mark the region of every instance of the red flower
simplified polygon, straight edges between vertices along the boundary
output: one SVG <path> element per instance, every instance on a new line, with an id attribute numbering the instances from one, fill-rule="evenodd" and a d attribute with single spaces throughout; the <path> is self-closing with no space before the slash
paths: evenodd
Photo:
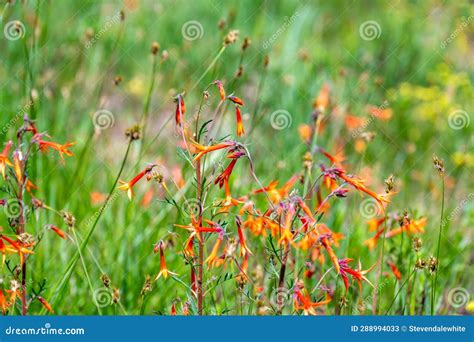
<path id="1" fill-rule="evenodd" d="M 178 94 L 176 98 L 175 97 L 175 101 L 177 104 L 175 114 L 175 118 L 176 124 L 177 126 L 181 126 L 182 118 L 186 111 L 185 105 L 184 102 L 184 98 L 182 94 Z"/>
<path id="2" fill-rule="evenodd" d="M 362 270 L 360 262 L 359 263 L 359 267 L 357 270 L 351 269 L 348 263 L 354 260 L 350 258 L 346 258 L 344 259 L 340 259 L 339 262 L 340 270 L 340 274 L 343 279 L 345 286 L 347 292 L 349 285 L 349 275 L 358 282 L 360 291 L 362 292 L 362 281 L 366 281 L 368 283 L 373 287 L 374 287 L 372 283 L 364 276 L 372 270 L 375 265 L 366 270 Z"/>

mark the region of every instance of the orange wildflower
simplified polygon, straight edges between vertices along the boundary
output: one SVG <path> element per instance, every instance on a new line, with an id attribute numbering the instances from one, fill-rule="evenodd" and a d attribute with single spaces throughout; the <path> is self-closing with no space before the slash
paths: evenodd
<path id="1" fill-rule="evenodd" d="M 220 95 L 221 101 L 225 101 L 226 95 L 226 93 L 222 83 L 220 80 L 216 80 L 212 83 L 215 85 L 216 85 L 219 91 Z"/>
<path id="2" fill-rule="evenodd" d="M 126 182 L 119 180 L 120 185 L 117 189 L 121 190 L 126 191 L 129 199 L 131 201 L 134 194 L 133 188 L 138 181 L 142 179 L 145 175 L 149 175 L 152 169 L 155 165 L 149 165 L 146 167 L 131 180 L 128 182 Z"/>
<path id="3" fill-rule="evenodd" d="M 389 196 L 394 193 L 382 194 L 378 194 L 373 191 L 369 189 L 363 184 L 365 180 L 363 180 L 348 176 L 342 169 L 333 169 L 336 175 L 343 180 L 351 185 L 357 190 L 365 193 L 373 198 L 383 207 L 383 203 L 390 203 Z"/>
<path id="4" fill-rule="evenodd" d="M 319 93 L 313 104 L 314 108 L 323 111 L 328 107 L 329 103 L 329 99 L 330 89 L 328 84 L 324 84 Z"/>
<path id="5" fill-rule="evenodd" d="M 9 306 L 10 306 L 8 301 L 6 299 L 2 290 L 1 288 L 0 290 L 0 307 L 2 310 L 3 315 L 5 315 L 7 313 Z"/>
<path id="6" fill-rule="evenodd" d="M 297 175 L 294 175 L 286 182 L 282 188 L 278 189 L 277 190 L 278 183 L 279 182 L 275 180 L 271 182 L 268 186 L 258 190 L 254 191 L 255 194 L 260 193 L 264 193 L 264 192 L 268 193 L 269 196 L 273 203 L 277 203 L 281 201 L 282 199 L 288 195 L 292 188 L 295 182 L 297 181 L 298 177 Z"/>
<path id="7" fill-rule="evenodd" d="M 162 275 L 165 279 L 170 275 L 177 275 L 177 274 L 168 270 L 165 259 L 164 254 L 164 245 L 163 241 L 160 241 L 159 243 L 160 255 L 160 270 L 158 274 L 155 279 L 155 281 L 159 279 Z"/>
<path id="8" fill-rule="evenodd" d="M 328 294 L 325 300 L 318 302 L 312 302 L 311 298 L 306 289 L 303 288 L 302 290 L 296 285 L 294 295 L 294 306 L 295 310 L 303 310 L 305 315 L 316 315 L 316 311 L 315 308 L 326 305 L 332 300 Z"/>
<path id="9" fill-rule="evenodd" d="M 393 112 L 391 108 L 381 108 L 373 106 L 369 106 L 367 109 L 369 113 L 378 119 L 385 121 L 391 119 Z"/>
<path id="10" fill-rule="evenodd" d="M 253 254 L 246 244 L 245 237 L 242 230 L 241 225 L 242 225 L 240 217 L 237 216 L 236 221 L 237 228 L 241 247 L 240 252 L 240 256 L 244 256 L 244 257 L 248 254 L 252 255 Z"/>
<path id="11" fill-rule="evenodd" d="M 329 153 L 325 150 L 319 147 L 318 146 L 318 151 L 322 154 L 333 164 L 340 166 L 341 164 L 345 159 L 345 158 L 344 154 L 342 150 L 339 152 L 334 156 Z"/>
<path id="12" fill-rule="evenodd" d="M 295 213 L 295 209 L 293 204 L 290 204 L 288 210 L 286 214 L 285 221 L 284 229 L 278 242 L 279 245 L 283 244 L 288 246 L 291 243 L 293 243 L 293 239 L 294 235 L 292 231 L 292 223 Z"/>
<path id="13" fill-rule="evenodd" d="M 13 166 L 12 162 L 8 159 L 8 153 L 12 145 L 12 141 L 8 141 L 4 149 L 0 155 L 0 173 L 2 174 L 3 178 L 5 178 L 5 174 L 6 166 Z"/>
<path id="14" fill-rule="evenodd" d="M 54 312 L 54 311 L 51 306 L 43 297 L 39 296 L 35 297 L 37 298 L 46 310 L 52 313 Z"/>
<path id="15" fill-rule="evenodd" d="M 34 252 L 24 247 L 19 241 L 15 241 L 3 235 L 0 235 L 0 241 L 3 240 L 7 243 L 1 242 L 0 245 L 0 252 L 2 253 L 3 257 L 3 262 L 5 259 L 6 253 L 18 253 L 20 258 L 20 264 L 23 265 L 24 261 L 24 255 L 27 254 L 34 254 Z"/>
<path id="16" fill-rule="evenodd" d="M 365 241 L 364 240 L 364 245 L 365 245 L 370 249 L 368 250 L 373 250 L 376 246 L 380 237 L 383 233 L 385 229 L 384 227 L 383 227 L 379 229 L 374 236 Z"/>
<path id="17" fill-rule="evenodd" d="M 59 152 L 61 158 L 64 162 L 64 155 L 68 156 L 72 156 L 74 155 L 68 148 L 76 144 L 75 142 L 67 142 L 64 144 L 59 144 L 54 142 L 48 141 L 43 140 L 42 138 L 43 134 L 39 133 L 33 137 L 32 141 L 38 144 L 39 148 L 41 151 L 45 151 L 49 148 L 53 149 Z"/>
<path id="18" fill-rule="evenodd" d="M 22 161 L 22 156 L 20 151 L 19 150 L 15 150 L 13 154 L 14 171 L 17 179 L 19 183 L 22 183 L 23 177 L 21 161 Z"/>
<path id="19" fill-rule="evenodd" d="M 373 231 L 377 230 L 380 226 L 381 225 L 385 222 L 385 217 L 380 217 L 382 218 L 373 218 L 368 221 L 367 222 L 367 223 L 369 227 L 369 231 Z"/>
<path id="20" fill-rule="evenodd" d="M 322 245 L 325 249 L 335 268 L 337 273 L 341 272 L 339 261 L 333 249 L 332 248 L 330 243 L 328 239 L 328 234 L 323 234 L 325 235 L 321 236 L 320 241 Z"/>
<path id="21" fill-rule="evenodd" d="M 192 146 L 196 149 L 197 153 L 197 154 L 194 159 L 194 161 L 198 161 L 199 160 L 206 154 L 210 152 L 235 146 L 235 142 L 229 140 L 218 144 L 206 146 L 200 145 L 200 144 L 196 142 L 192 142 Z"/>
<path id="22" fill-rule="evenodd" d="M 244 104 L 243 100 L 238 97 L 232 95 L 228 95 L 230 96 L 227 96 L 227 100 L 228 99 L 234 103 L 240 106 L 244 106 Z"/>
<path id="23" fill-rule="evenodd" d="M 239 106 L 235 106 L 236 112 L 237 130 L 237 136 L 240 137 L 245 133 L 243 124 L 241 115 L 241 111 Z"/>
<path id="24" fill-rule="evenodd" d="M 218 263 L 218 259 L 217 255 L 218 251 L 223 239 L 224 234 L 222 230 L 219 234 L 217 239 L 212 249 L 211 253 L 206 259 L 204 262 L 205 264 L 209 264 L 210 267 L 216 266 Z"/>
<path id="25" fill-rule="evenodd" d="M 63 239 L 66 239 L 66 233 L 56 226 L 52 225 L 47 225 L 47 228 L 52 230 L 54 232 L 60 237 Z"/>
<path id="26" fill-rule="evenodd" d="M 401 273 L 397 267 L 393 262 L 387 261 L 388 264 L 397 280 L 400 281 L 401 279 Z"/>
<path id="27" fill-rule="evenodd" d="M 171 314 L 172 316 L 176 316 L 176 309 L 175 304 L 173 301 L 171 308 Z"/>
<path id="28" fill-rule="evenodd" d="M 416 220 L 410 220 L 402 225 L 402 226 L 391 230 L 386 233 L 385 237 L 388 238 L 392 237 L 401 233 L 405 230 L 409 235 L 412 234 L 419 234 L 424 233 L 424 226 L 425 228 L 427 222 L 427 218 L 423 216 L 423 218 Z"/>

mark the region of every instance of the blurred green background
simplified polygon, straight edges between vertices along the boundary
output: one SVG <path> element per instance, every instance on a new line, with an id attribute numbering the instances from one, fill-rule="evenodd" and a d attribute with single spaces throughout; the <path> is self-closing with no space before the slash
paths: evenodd
<path id="1" fill-rule="evenodd" d="M 389 211 L 408 211 L 415 217 L 428 216 L 423 253 L 433 254 L 439 221 L 440 187 L 431 161 L 433 153 L 446 160 L 446 216 L 462 204 L 444 231 L 443 256 L 439 278 L 441 290 L 462 286 L 472 293 L 472 281 L 466 268 L 472 261 L 474 145 L 473 98 L 474 6 L 467 1 L 236 1 L 64 1 L 9 1 L 2 9 L 2 27 L 16 19 L 24 25 L 24 38 L 9 40 L 5 29 L 0 39 L 0 143 L 14 137 L 24 111 L 37 120 L 39 130 L 48 132 L 56 142 L 76 141 L 75 156 L 62 164 L 55 154 L 40 155 L 30 171 L 38 190 L 34 194 L 50 206 L 72 212 L 77 220 L 77 235 L 84 237 L 101 205 L 91 200 L 91 193 L 107 194 L 119 169 L 127 144 L 123 131 L 140 120 L 152 73 L 151 43 L 156 41 L 169 57 L 158 66 L 146 129 L 145 154 L 140 154 L 140 141 L 133 145 L 122 179 L 129 180 L 148 162 L 163 163 L 166 175 L 180 173 L 192 193 L 193 170 L 177 153 L 179 139 L 175 132 L 173 95 L 186 90 L 187 117 L 191 118 L 207 85 L 217 78 L 245 101 L 244 124 L 249 134 L 243 139 L 252 154 L 257 174 L 264 185 L 275 179 L 282 183 L 301 170 L 306 147 L 299 135 L 299 126 L 310 121 L 313 100 L 325 83 L 331 87 L 331 108 L 318 144 L 332 153 L 344 149 L 349 172 L 366 177 L 370 187 L 380 190 L 389 174 L 396 176 L 398 192 Z M 121 293 L 121 308 L 111 304 L 102 308 L 102 314 L 139 314 L 141 291 L 147 273 L 153 277 L 159 270 L 159 257 L 152 252 L 154 242 L 168 238 L 178 247 L 166 250 L 167 265 L 187 282 L 189 275 L 179 251 L 186 235 L 172 224 L 187 222 L 157 189 L 149 206 L 142 205 L 142 196 L 154 185 L 144 184 L 136 188 L 137 197 L 130 203 L 125 196 L 116 196 L 105 211 L 83 255 L 95 289 L 102 287 L 101 274 L 107 274 Z M 337 255 L 360 259 L 366 267 L 377 260 L 362 243 L 371 236 L 359 211 L 360 196 L 352 193 L 347 200 L 337 202 L 325 222 L 334 230 L 348 234 Z M 71 243 L 46 234 L 28 262 L 32 288 L 46 278 L 46 298 L 53 296 L 52 290 L 77 248 Z M 62 292 L 56 295 L 53 306 L 57 314 L 97 314 L 82 266 L 79 262 Z M 247 288 L 239 298 L 234 279 L 219 284 L 207 298 L 210 313 L 254 313 L 253 289 Z M 174 300 L 188 301 L 189 291 L 179 283 L 169 279 L 154 283 L 152 293 L 147 296 L 145 313 L 168 313 Z M 374 139 L 358 150 L 357 140 L 345 126 L 346 115 L 369 119 L 368 106 L 382 107 L 386 100 L 392 112 L 391 120 L 372 120 L 363 131 L 376 133 Z M 233 193 L 241 195 L 258 188 L 249 175 L 247 162 L 239 164 L 232 182 Z M 94 113 L 103 108 L 113 114 L 113 127 L 95 132 L 90 148 L 81 155 L 93 125 Z M 33 234 L 41 231 L 45 223 L 63 224 L 55 215 L 45 212 L 31 219 L 26 230 Z M 203 79 L 198 81 L 221 49 L 222 41 L 230 30 L 239 30 L 239 41 L 227 47 Z M 288 111 L 292 123 L 280 131 L 273 128 L 269 118 L 276 110 Z M 248 237 L 264 258 L 250 261 L 250 270 L 266 265 L 264 239 Z M 241 46 L 245 36 L 252 41 L 242 58 L 243 76 L 232 81 L 242 57 Z M 231 108 L 221 131 L 234 135 L 234 118 Z M 187 39 L 185 29 L 190 20 L 197 23 L 197 35 Z M 208 274 L 209 287 L 213 287 L 221 270 L 214 270 Z M 397 255 L 398 240 L 388 244 L 388 252 Z M 248 312 L 238 302 L 250 301 Z M 263 66 L 265 56 L 270 59 L 267 72 Z M 40 310 L 40 303 L 33 303 L 32 313 Z M 209 120 L 213 110 L 205 110 L 203 115 Z M 118 75 L 123 79 L 118 86 L 113 82 Z M 9 272 L 3 267 L 2 273 L 6 280 Z M 2 216 L 0 226 L 9 225 Z M 213 192 L 220 199 L 223 191 Z M 124 21 L 118 17 L 122 9 Z"/>

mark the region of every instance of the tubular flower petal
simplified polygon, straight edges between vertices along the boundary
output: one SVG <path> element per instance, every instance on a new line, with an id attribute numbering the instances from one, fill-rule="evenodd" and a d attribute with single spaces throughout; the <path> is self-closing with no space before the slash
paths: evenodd
<path id="1" fill-rule="evenodd" d="M 32 141 L 38 144 L 39 148 L 41 151 L 45 151 L 49 148 L 53 149 L 59 152 L 61 158 L 64 162 L 64 155 L 68 156 L 72 156 L 74 155 L 68 148 L 76 144 L 75 142 L 67 142 L 64 144 L 59 144 L 54 142 L 48 141 L 43 140 L 42 136 L 44 135 L 40 133 L 37 133 L 32 139 Z"/>
<path id="2" fill-rule="evenodd" d="M 176 124 L 177 126 L 181 126 L 182 120 L 183 115 L 185 114 L 186 110 L 184 102 L 184 98 L 182 94 L 178 94 L 175 100 L 177 104 L 176 106 L 175 117 Z"/>
<path id="3" fill-rule="evenodd" d="M 212 83 L 217 86 L 220 95 L 221 101 L 225 101 L 226 95 L 226 93 L 222 83 L 220 80 L 217 80 Z"/>
<path id="4" fill-rule="evenodd" d="M 194 159 L 194 161 L 198 161 L 199 160 L 206 154 L 210 152 L 235 146 L 235 142 L 231 141 L 227 141 L 214 145 L 205 146 L 201 145 L 196 142 L 192 142 L 192 145 L 196 150 L 198 152 Z"/>
<path id="5" fill-rule="evenodd" d="M 228 95 L 230 96 L 227 96 L 227 100 L 228 99 L 234 103 L 240 106 L 244 106 L 244 104 L 243 100 L 238 97 L 232 95 Z"/>
<path id="6" fill-rule="evenodd" d="M 367 270 L 362 270 L 361 266 L 359 261 L 359 269 L 355 270 L 351 268 L 348 263 L 354 260 L 350 258 L 339 259 L 340 271 L 339 273 L 343 279 L 346 290 L 348 292 L 349 285 L 349 281 L 348 276 L 351 275 L 353 279 L 357 281 L 359 285 L 360 292 L 362 292 L 362 281 L 365 281 L 374 288 L 374 285 L 364 276 L 374 268 L 375 264 Z"/>
<path id="7" fill-rule="evenodd" d="M 165 280 L 169 275 L 177 275 L 177 274 L 168 270 L 165 259 L 164 254 L 164 245 L 163 241 L 161 241 L 159 242 L 160 254 L 160 270 L 158 274 L 155 279 L 155 281 L 159 279 L 162 275 Z"/>
<path id="8" fill-rule="evenodd" d="M 318 302 L 312 302 L 310 296 L 305 289 L 301 290 L 297 285 L 294 294 L 294 306 L 295 310 L 303 310 L 305 315 L 316 315 L 316 311 L 315 308 L 326 305 L 332 300 L 328 294 L 325 300 Z"/>
<path id="9" fill-rule="evenodd" d="M 397 267 L 393 262 L 387 261 L 387 262 L 389 266 L 392 271 L 392 272 L 397 280 L 400 281 L 401 279 L 401 273 Z"/>
<path id="10" fill-rule="evenodd" d="M 239 106 L 236 106 L 236 112 L 237 130 L 237 136 L 240 137 L 245 133 L 243 124 L 242 120 L 241 111 Z"/>
<path id="11" fill-rule="evenodd" d="M 240 252 L 240 256 L 246 257 L 245 256 L 248 254 L 253 255 L 253 254 L 247 245 L 245 239 L 241 226 L 242 225 L 240 217 L 237 216 L 236 221 L 236 223 L 238 231 L 239 239 L 241 247 Z"/>
<path id="12" fill-rule="evenodd" d="M 12 162 L 8 159 L 8 153 L 12 145 L 12 141 L 9 141 L 6 145 L 4 149 L 0 155 L 0 172 L 2 175 L 4 179 L 5 177 L 6 166 L 13 166 Z"/>
<path id="13" fill-rule="evenodd" d="M 149 175 L 152 169 L 152 168 L 157 165 L 149 165 L 146 167 L 131 180 L 129 182 L 125 182 L 121 180 L 119 180 L 120 185 L 117 189 L 124 191 L 126 191 L 128 196 L 129 200 L 132 200 L 134 193 L 133 188 L 138 181 L 142 179 L 145 175 Z"/>
<path id="14" fill-rule="evenodd" d="M 54 311 L 51 306 L 43 297 L 39 296 L 35 297 L 37 298 L 46 310 L 52 313 L 54 312 Z"/>
<path id="15" fill-rule="evenodd" d="M 63 239 L 66 239 L 66 233 L 56 226 L 52 225 L 48 225 L 47 228 L 52 230 L 54 232 L 60 237 Z"/>

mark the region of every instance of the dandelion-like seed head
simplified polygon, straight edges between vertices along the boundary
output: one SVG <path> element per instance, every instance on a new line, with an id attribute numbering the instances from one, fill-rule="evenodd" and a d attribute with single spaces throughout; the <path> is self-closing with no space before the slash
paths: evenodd
<path id="1" fill-rule="evenodd" d="M 421 249 L 422 245 L 422 239 L 419 237 L 414 237 L 412 241 L 413 250 L 418 253 Z"/>

